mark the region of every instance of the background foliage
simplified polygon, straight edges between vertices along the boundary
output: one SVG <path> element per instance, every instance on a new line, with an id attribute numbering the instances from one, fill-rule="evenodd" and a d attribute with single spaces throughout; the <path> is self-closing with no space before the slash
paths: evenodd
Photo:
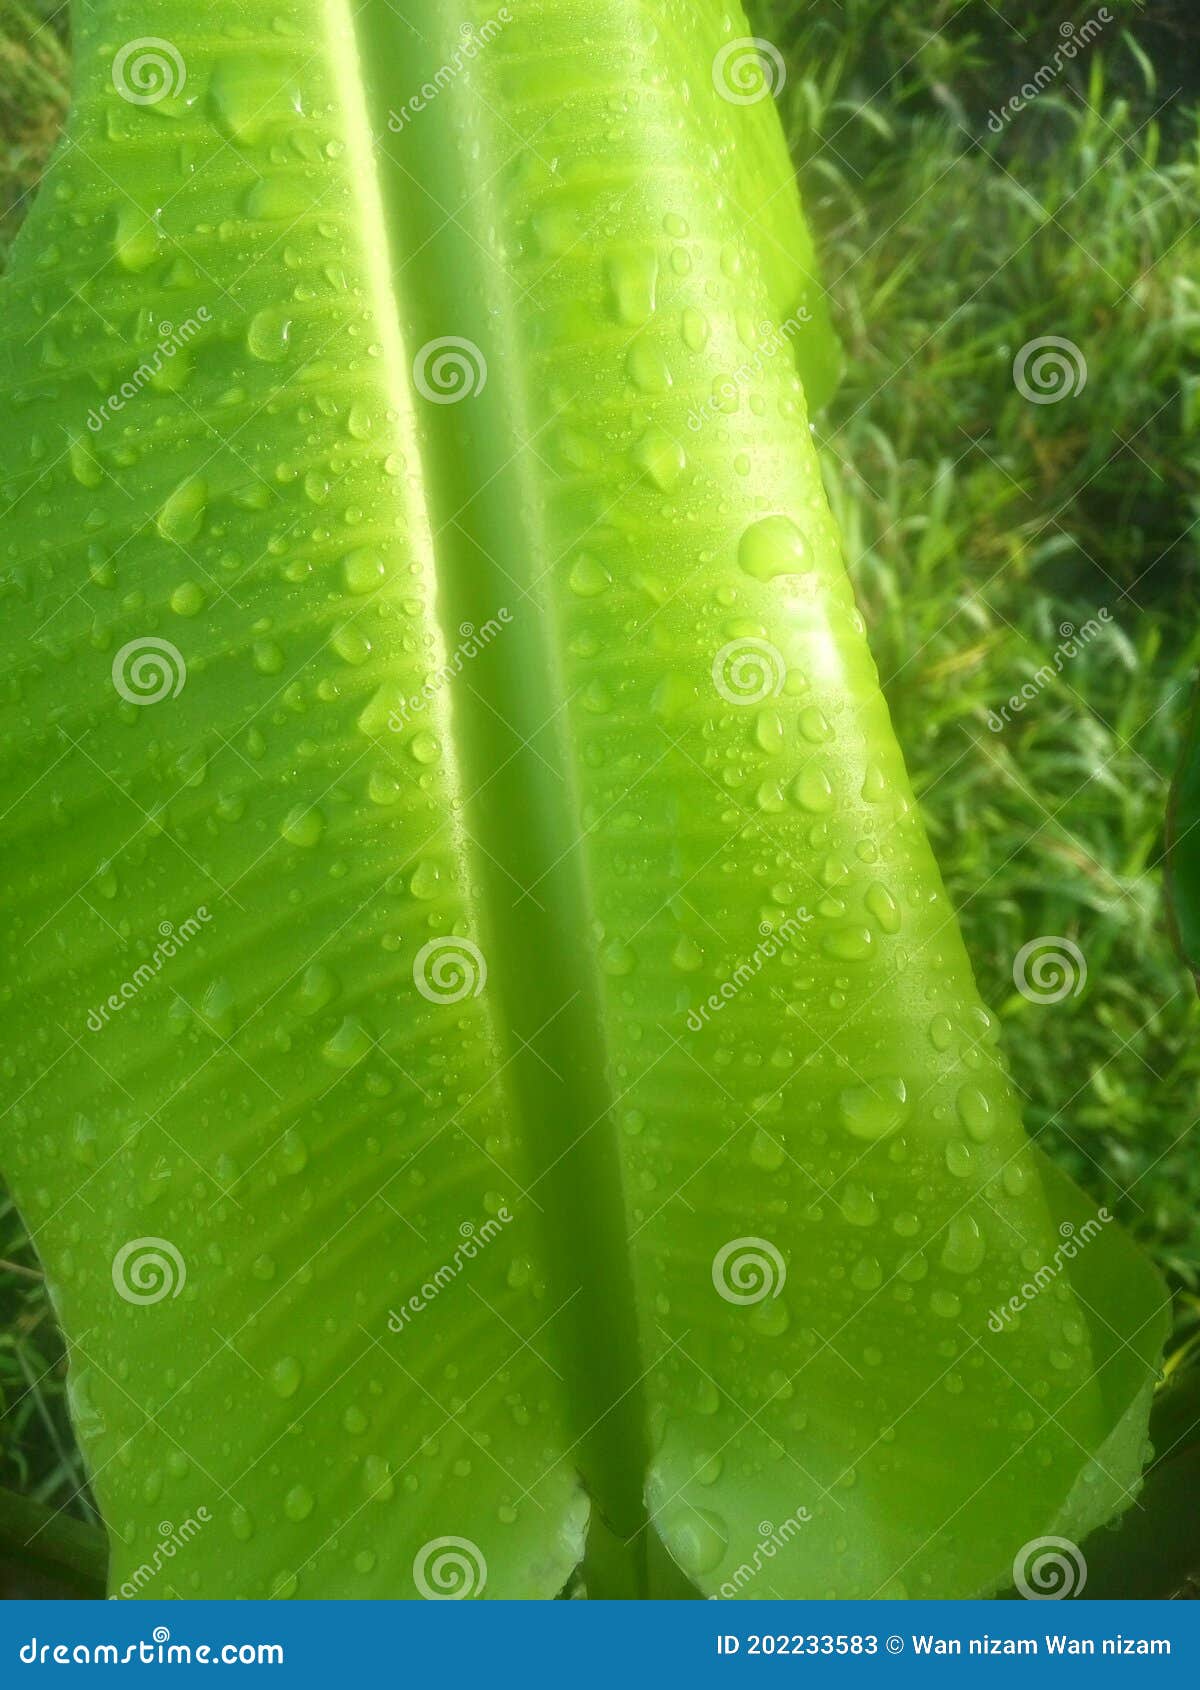
<path id="1" fill-rule="evenodd" d="M 784 53 L 789 75 L 779 98 L 846 349 L 847 378 L 817 428 L 830 491 L 902 744 L 987 999 L 1003 1016 L 1007 1056 L 1039 1142 L 1154 1253 L 1179 1295 L 1171 1369 L 1178 1377 L 1200 1343 L 1200 1004 L 1167 939 L 1160 870 L 1165 799 L 1200 650 L 1200 366 L 1200 24 L 1190 0 L 1108 0 L 1112 21 L 1031 106 L 995 131 L 988 121 L 1098 8 L 975 0 L 757 0 L 752 25 Z M 0 1187 L 0 1485 L 86 1517 L 90 1508 L 65 1413 L 62 1350 L 35 1257 Z M 0 0 L 0 253 L 11 239 L 65 109 L 67 66 L 60 9 Z M 1073 939 L 1088 961 L 1085 989 L 1053 1006 L 1030 1003 L 1013 989 L 1013 958 L 1027 940 L 1050 933 Z M 1013 354 L 1042 334 L 1070 338 L 1087 357 L 1087 387 L 1055 406 L 1032 406 L 1013 386 Z M 1101 608 L 1112 620 L 998 733 L 988 719 Z"/>

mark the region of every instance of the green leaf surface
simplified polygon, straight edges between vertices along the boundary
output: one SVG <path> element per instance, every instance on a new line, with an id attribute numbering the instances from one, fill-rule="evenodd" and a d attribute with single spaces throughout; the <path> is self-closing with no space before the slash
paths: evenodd
<path id="1" fill-rule="evenodd" d="M 589 1595 L 966 1596 L 1005 1588 L 1021 1544 L 1049 1531 L 1078 1537 L 1126 1505 L 1138 1482 L 1165 1300 L 1153 1272 L 1029 1146 L 895 744 L 819 477 L 804 391 L 826 392 L 837 364 L 768 91 L 733 68 L 749 27 L 715 0 L 516 0 L 510 5 L 287 0 L 271 5 L 100 0 L 77 8 L 77 88 L 69 132 L 20 241 L 3 295 L 3 755 L 6 1089 L 0 1148 L 70 1341 L 73 1413 L 110 1535 L 116 1594 L 555 1597 L 580 1570 Z M 144 1579 L 169 1526 L 187 1546 Z"/>

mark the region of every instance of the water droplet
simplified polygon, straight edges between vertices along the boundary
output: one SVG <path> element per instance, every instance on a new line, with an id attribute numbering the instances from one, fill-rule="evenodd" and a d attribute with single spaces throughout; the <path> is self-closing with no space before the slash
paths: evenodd
<path id="1" fill-rule="evenodd" d="M 1005 1190 L 1010 1196 L 1017 1197 L 1024 1193 L 1028 1185 L 1028 1175 L 1025 1169 L 1017 1163 L 1010 1162 L 1005 1166 L 1002 1176 L 1002 1182 Z"/>
<path id="2" fill-rule="evenodd" d="M 292 327 L 292 318 L 286 311 L 278 307 L 267 307 L 255 314 L 247 328 L 246 345 L 250 354 L 258 360 L 273 363 L 280 363 L 287 357 L 290 346 Z"/>
<path id="3" fill-rule="evenodd" d="M 757 1127 L 749 1151 L 749 1158 L 756 1167 L 768 1172 L 777 1171 L 783 1164 L 786 1158 L 784 1147 L 763 1128 Z"/>
<path id="4" fill-rule="evenodd" d="M 386 1459 L 378 1454 L 371 1454 L 366 1457 L 363 1469 L 363 1488 L 368 1499 L 379 1502 L 390 1501 L 394 1495 L 395 1484 Z"/>
<path id="5" fill-rule="evenodd" d="M 340 1026 L 322 1048 L 323 1058 L 333 1066 L 345 1069 L 351 1068 L 366 1057 L 372 1047 L 371 1037 L 361 1022 L 355 1017 L 351 1016 L 344 1019 Z"/>
<path id="6" fill-rule="evenodd" d="M 949 1017 L 944 1014 L 938 1014 L 933 1017 L 929 1025 L 929 1037 L 934 1048 L 941 1053 L 949 1049 L 953 1041 L 953 1025 Z"/>
<path id="7" fill-rule="evenodd" d="M 632 973 L 636 965 L 635 953 L 628 945 L 618 940 L 614 940 L 605 949 L 602 955 L 602 963 L 605 973 L 614 977 L 623 977 Z"/>
<path id="8" fill-rule="evenodd" d="M 293 1356 L 284 1356 L 272 1366 L 269 1375 L 271 1386 L 279 1396 L 286 1399 L 294 1395 L 300 1384 L 302 1372 L 300 1364 Z"/>
<path id="9" fill-rule="evenodd" d="M 342 567 L 343 577 L 348 591 L 355 595 L 367 594 L 378 588 L 386 578 L 386 565 L 380 554 L 373 549 L 363 547 L 350 552 L 343 560 Z"/>
<path id="10" fill-rule="evenodd" d="M 171 493 L 158 512 L 156 526 L 161 536 L 168 541 L 186 546 L 199 536 L 205 520 L 208 495 L 207 485 L 202 477 L 194 476 L 184 479 Z"/>
<path id="11" fill-rule="evenodd" d="M 189 581 L 181 584 L 173 592 L 170 599 L 170 607 L 175 614 L 186 617 L 194 617 L 202 610 L 206 602 L 204 591 L 197 583 Z"/>
<path id="12" fill-rule="evenodd" d="M 292 1175 L 302 1172 L 307 1165 L 308 1159 L 308 1151 L 307 1144 L 294 1126 L 290 1126 L 284 1133 L 279 1146 L 279 1160 L 285 1172 Z"/>
<path id="13" fill-rule="evenodd" d="M 318 844 L 324 833 L 324 819 L 317 808 L 298 805 L 292 808 L 280 826 L 280 835 L 290 843 L 301 848 L 313 848 Z"/>
<path id="14" fill-rule="evenodd" d="M 663 1539 L 671 1555 L 686 1574 L 694 1578 L 708 1573 L 719 1564 L 727 1549 L 726 1527 L 722 1519 L 711 1511 L 684 1505 L 671 1507 L 662 1519 Z"/>
<path id="15" fill-rule="evenodd" d="M 855 1264 L 850 1275 L 851 1282 L 859 1291 L 870 1292 L 878 1289 L 883 1282 L 883 1274 L 881 1265 L 875 1256 L 862 1256 Z"/>
<path id="16" fill-rule="evenodd" d="M 802 809 L 814 814 L 826 813 L 833 805 L 833 789 L 827 773 L 819 764 L 810 762 L 800 772 L 791 786 L 791 796 Z"/>
<path id="17" fill-rule="evenodd" d="M 298 995 L 299 1008 L 302 1014 L 309 1015 L 316 1014 L 330 1002 L 338 990 L 338 982 L 331 970 L 323 964 L 315 963 L 308 967 L 302 979 Z"/>
<path id="18" fill-rule="evenodd" d="M 223 978 L 218 978 L 209 984 L 201 997 L 198 1014 L 203 1023 L 219 1038 L 226 1041 L 231 1038 L 235 1030 L 235 1001 L 232 987 L 229 981 Z"/>
<path id="19" fill-rule="evenodd" d="M 146 217 L 136 205 L 127 202 L 118 209 L 116 216 L 114 242 L 114 253 L 118 263 L 128 272 L 141 273 L 154 262 L 159 252 L 159 232 L 153 219 Z"/>
<path id="20" fill-rule="evenodd" d="M 662 429 L 651 428 L 642 437 L 633 451 L 634 461 L 644 470 L 657 488 L 664 493 L 669 493 L 675 488 L 686 466 L 687 460 L 683 447 Z"/>
<path id="21" fill-rule="evenodd" d="M 985 1093 L 976 1086 L 964 1086 L 957 1095 L 956 1106 L 960 1118 L 972 1138 L 981 1142 L 989 1138 L 994 1129 L 991 1104 Z"/>
<path id="22" fill-rule="evenodd" d="M 832 737 L 832 729 L 827 719 L 821 710 L 815 706 L 806 706 L 799 712 L 798 723 L 801 734 L 810 744 L 826 744 Z"/>
<path id="23" fill-rule="evenodd" d="M 755 739 L 760 748 L 769 755 L 776 755 L 782 752 L 785 742 L 784 724 L 777 710 L 767 709 L 757 713 L 755 724 Z"/>
<path id="24" fill-rule="evenodd" d="M 866 1187 L 852 1184 L 847 1186 L 840 1199 L 840 1206 L 843 1215 L 850 1224 L 861 1227 L 868 1227 L 876 1224 L 879 1218 L 879 1206 L 874 1196 Z"/>
<path id="25" fill-rule="evenodd" d="M 436 897 L 441 889 L 441 874 L 437 863 L 430 859 L 424 859 L 416 867 L 410 880 L 410 890 L 414 898 L 423 901 L 429 901 Z"/>
<path id="26" fill-rule="evenodd" d="M 284 1501 L 284 1512 L 291 1521 L 300 1522 L 307 1518 L 313 1509 L 314 1501 L 311 1493 L 304 1485 L 296 1485 L 287 1494 Z"/>
<path id="27" fill-rule="evenodd" d="M 408 746 L 409 753 L 417 763 L 424 765 L 430 765 L 437 761 L 441 753 L 440 743 L 434 734 L 425 729 L 415 734 Z"/>
<path id="28" fill-rule="evenodd" d="M 684 343 L 691 352 L 698 353 L 703 351 L 711 335 L 711 327 L 707 318 L 698 310 L 689 306 L 683 311 L 681 321 L 681 332 Z"/>
<path id="29" fill-rule="evenodd" d="M 884 933 L 891 935 L 898 933 L 901 927 L 901 915 L 899 907 L 888 889 L 880 882 L 875 882 L 870 885 L 865 896 L 865 904 L 868 911 L 878 922 Z"/>
<path id="30" fill-rule="evenodd" d="M 769 581 L 782 574 L 802 572 L 807 566 L 808 549 L 803 535 L 795 523 L 787 516 L 775 515 L 758 521 L 746 530 L 739 543 L 738 560 L 741 568 L 755 579 Z"/>
<path id="31" fill-rule="evenodd" d="M 895 1131 L 901 1124 L 907 1112 L 907 1091 L 903 1080 L 896 1076 L 880 1076 L 867 1085 L 846 1088 L 839 1097 L 839 1108 L 844 1125 L 856 1137 L 870 1141 L 882 1138 Z"/>
<path id="32" fill-rule="evenodd" d="M 841 960 L 859 961 L 868 957 L 872 952 L 874 940 L 871 930 L 865 927 L 849 926 L 826 934 L 822 940 L 822 950 L 828 955 Z"/>
<path id="33" fill-rule="evenodd" d="M 263 639 L 255 642 L 252 647 L 252 660 L 255 668 L 259 673 L 270 676 L 281 672 L 285 662 L 285 655 L 282 648 L 276 641 Z"/>
<path id="34" fill-rule="evenodd" d="M 643 336 L 634 342 L 627 355 L 627 369 L 631 380 L 640 391 L 647 394 L 658 395 L 668 392 L 673 383 L 670 367 L 662 351 L 651 341 Z"/>
<path id="35" fill-rule="evenodd" d="M 298 176 L 264 177 L 252 185 L 245 197 L 244 210 L 250 218 L 266 221 L 293 221 L 312 208 L 315 196 Z"/>
<path id="36" fill-rule="evenodd" d="M 974 1273 L 981 1266 L 986 1254 L 986 1241 L 978 1223 L 970 1214 L 962 1213 L 952 1217 L 947 1229 L 947 1236 L 941 1257 L 942 1265 L 950 1271 L 964 1275 Z"/>
<path id="37" fill-rule="evenodd" d="M 655 311 L 658 268 L 657 254 L 652 249 L 619 254 L 611 258 L 605 267 L 618 321 L 629 327 L 639 327 L 647 322 Z"/>
<path id="38" fill-rule="evenodd" d="M 696 941 L 690 935 L 681 935 L 674 948 L 671 959 L 674 966 L 682 972 L 695 972 L 703 966 L 703 953 Z"/>
<path id="39" fill-rule="evenodd" d="M 973 1167 L 973 1156 L 970 1146 L 960 1140 L 952 1140 L 946 1144 L 944 1154 L 948 1170 L 955 1178 L 964 1178 L 969 1176 Z"/>
<path id="40" fill-rule="evenodd" d="M 612 583 L 612 577 L 605 566 L 588 553 L 580 553 L 575 559 L 571 567 L 568 578 L 569 587 L 578 597 L 591 598 L 601 595 Z"/>

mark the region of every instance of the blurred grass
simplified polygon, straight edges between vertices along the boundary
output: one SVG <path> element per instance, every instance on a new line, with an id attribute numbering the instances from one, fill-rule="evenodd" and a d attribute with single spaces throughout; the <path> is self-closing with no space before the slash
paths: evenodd
<path id="1" fill-rule="evenodd" d="M 988 121 L 1099 7 L 1008 4 L 1002 12 L 984 0 L 753 0 L 752 24 L 784 52 L 790 75 L 779 97 L 848 355 L 844 386 L 817 428 L 827 479 L 893 714 L 986 1000 L 1002 1014 L 1009 1062 L 1039 1141 L 1144 1241 L 1178 1290 L 1175 1374 L 1200 1346 L 1200 1005 L 1166 937 L 1160 874 L 1166 785 L 1178 751 L 1187 691 L 1200 658 L 1200 367 L 1200 20 L 1191 0 L 1107 0 L 1113 19 L 1033 104 L 995 132 Z M 66 1420 L 63 1352 L 39 1272 L 16 1213 L 0 1190 L 0 1399 L 0 1484 L 84 1512 L 83 1476 Z M 11 237 L 64 109 L 65 60 L 54 8 L 0 0 L 0 255 Z M 1013 959 L 1023 943 L 1045 933 L 1072 938 L 1087 958 L 1087 988 L 1055 1005 L 1034 1005 L 1013 990 Z M 1048 334 L 1072 340 L 1087 360 L 1087 386 L 1058 405 L 1032 405 L 1014 387 L 1012 359 L 1024 342 Z M 988 722 L 1058 648 L 1064 624 L 1080 629 L 1105 608 L 1112 620 L 998 733 Z"/>
<path id="2" fill-rule="evenodd" d="M 1031 1133 L 1150 1248 L 1178 1292 L 1177 1359 L 1200 1329 L 1200 1003 L 1167 938 L 1161 871 L 1165 802 L 1200 653 L 1200 145 L 1200 16 L 1193 4 L 1108 4 L 1112 22 L 1086 44 L 1080 32 L 1100 8 L 981 3 L 758 0 L 751 22 L 784 53 L 790 72 L 780 100 L 847 356 L 844 386 L 817 426 L 830 491 L 896 725 L 986 999 L 1003 1017 L 1006 1049 Z M 1034 1005 L 1014 990 L 1013 961 L 1022 945 L 1043 934 L 1071 938 L 1087 958 L 1087 987 L 1056 1005 Z M 1073 341 L 1087 361 L 1087 386 L 1056 404 L 1031 404 L 1015 387 L 1012 361 L 1025 342 L 1049 334 Z M 1002 706 L 1056 653 L 1066 627 L 1081 629 L 1104 609 L 1111 619 L 1037 696 L 992 732 Z M 1078 38 L 1076 55 L 1027 108 L 1003 122 L 1002 109 L 1066 39 L 1067 23 Z"/>

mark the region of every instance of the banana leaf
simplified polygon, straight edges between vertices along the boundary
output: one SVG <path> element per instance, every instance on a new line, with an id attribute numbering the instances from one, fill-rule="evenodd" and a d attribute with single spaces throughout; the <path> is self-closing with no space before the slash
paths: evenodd
<path id="1" fill-rule="evenodd" d="M 1127 1506 L 1138 1487 L 1166 1302 L 1152 1269 L 1029 1144 L 895 742 L 822 487 L 808 421 L 838 365 L 774 105 L 784 63 L 718 0 L 385 0 L 85 0 L 76 6 L 73 114 L 2 286 L 4 1083 L 0 1151 L 68 1335 L 72 1415 L 111 1542 L 110 1592 L 126 1597 L 956 1596 L 1007 1589 L 1021 1547 L 1049 1532 L 1077 1539 Z"/>

